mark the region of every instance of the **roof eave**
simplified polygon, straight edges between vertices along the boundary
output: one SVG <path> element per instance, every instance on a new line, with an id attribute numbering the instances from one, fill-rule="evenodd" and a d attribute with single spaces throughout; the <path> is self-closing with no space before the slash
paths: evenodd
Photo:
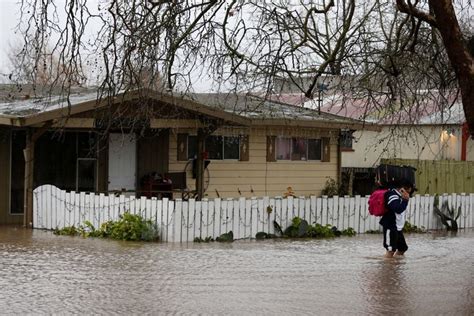
<path id="1" fill-rule="evenodd" d="M 23 126 L 23 122 L 22 118 L 14 117 L 16 116 L 4 115 L 0 115 L 0 125 L 12 126 L 16 126 L 19 127 Z"/>
<path id="2" fill-rule="evenodd" d="M 239 125 L 247 126 L 251 125 L 251 120 L 242 116 L 212 107 L 192 100 L 181 98 L 183 97 L 177 97 L 171 94 L 166 94 L 147 89 L 142 92 L 152 99 L 170 104 L 176 105 L 184 109 L 220 119 L 226 122 L 230 122 L 235 123 Z"/>
<path id="3" fill-rule="evenodd" d="M 22 125 L 27 126 L 35 125 L 47 121 L 66 117 L 83 112 L 98 109 L 112 103 L 119 103 L 135 99 L 141 97 L 146 97 L 158 101 L 176 105 L 184 109 L 188 110 L 226 121 L 246 126 L 250 125 L 251 121 L 244 117 L 217 109 L 211 107 L 194 101 L 188 100 L 168 94 L 161 93 L 148 89 L 125 92 L 115 96 L 113 100 L 109 100 L 106 98 L 102 100 L 92 100 L 72 105 L 73 106 L 30 115 L 23 118 Z M 12 125 L 9 120 L 4 120 L 8 125 Z"/>
<path id="4" fill-rule="evenodd" d="M 381 127 L 375 124 L 360 122 L 343 122 L 321 121 L 298 120 L 272 119 L 255 119 L 251 122 L 253 126 L 288 126 L 295 127 L 314 128 L 337 129 L 369 130 L 370 131 L 381 131 Z"/>

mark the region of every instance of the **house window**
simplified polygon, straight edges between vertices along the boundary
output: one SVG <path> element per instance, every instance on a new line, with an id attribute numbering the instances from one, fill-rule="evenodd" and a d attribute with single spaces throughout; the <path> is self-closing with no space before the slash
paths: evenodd
<path id="1" fill-rule="evenodd" d="M 208 155 L 208 159 L 220 160 L 225 159 L 232 160 L 236 160 L 240 159 L 240 137 L 218 136 L 208 136 L 205 141 L 205 150 Z M 188 136 L 188 159 L 193 159 L 197 157 L 197 136 Z"/>
<path id="2" fill-rule="evenodd" d="M 319 139 L 309 139 L 308 142 L 308 160 L 321 160 L 322 156 L 322 149 L 321 140 Z"/>
<path id="3" fill-rule="evenodd" d="M 315 160 L 321 160 L 321 148 L 322 148 L 320 139 L 288 138 L 276 138 L 276 160 L 292 160 L 296 161 Z"/>
<path id="4" fill-rule="evenodd" d="M 96 142 L 97 138 L 95 133 L 77 133 L 77 154 L 78 158 L 96 158 L 97 154 L 97 149 Z"/>
<path id="5" fill-rule="evenodd" d="M 34 177 L 34 185 L 52 184 L 64 190 L 93 192 L 96 190 L 97 176 L 97 137 L 95 133 L 83 132 L 67 132 L 61 133 L 53 132 L 49 132 L 38 139 L 36 143 Z"/>
<path id="6" fill-rule="evenodd" d="M 193 136 L 189 135 L 188 138 L 188 143 L 187 145 L 188 153 L 187 155 L 188 159 L 193 159 L 197 158 L 197 136 Z"/>
<path id="7" fill-rule="evenodd" d="M 292 160 L 307 160 L 307 147 L 308 143 L 306 139 L 300 138 L 293 138 L 292 141 Z"/>
<path id="8" fill-rule="evenodd" d="M 343 130 L 341 133 L 340 142 L 341 140 L 341 150 L 353 150 L 353 130 Z"/>
<path id="9" fill-rule="evenodd" d="M 93 192 L 96 190 L 97 170 L 97 142 L 97 137 L 95 133 L 77 133 L 77 157 L 76 166 L 77 170 L 76 181 L 76 191 L 81 192 L 85 191 L 88 192 Z"/>
<path id="10" fill-rule="evenodd" d="M 279 160 L 290 160 L 291 156 L 291 139 L 289 138 L 277 138 L 276 141 L 276 159 Z"/>
<path id="11" fill-rule="evenodd" d="M 223 159 L 223 143 L 222 136 L 208 136 L 205 141 L 205 151 L 206 151 L 208 155 L 208 159 L 220 160 Z"/>
<path id="12" fill-rule="evenodd" d="M 224 139 L 224 144 L 223 148 L 224 152 L 224 159 L 239 160 L 240 158 L 240 138 L 238 137 L 229 137 L 225 136 Z"/>
<path id="13" fill-rule="evenodd" d="M 77 181 L 76 190 L 79 192 L 88 191 L 86 192 L 91 192 L 95 191 L 96 184 L 96 180 L 97 166 L 96 159 L 86 158 L 77 158 Z"/>

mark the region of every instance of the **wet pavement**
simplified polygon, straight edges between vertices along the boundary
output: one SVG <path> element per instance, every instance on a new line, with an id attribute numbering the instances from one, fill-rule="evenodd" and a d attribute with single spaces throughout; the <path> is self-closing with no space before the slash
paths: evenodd
<path id="1" fill-rule="evenodd" d="M 410 248 L 405 257 L 396 259 L 383 259 L 382 235 L 363 235 L 324 240 L 296 240 L 238 241 L 233 243 L 187 244 L 141 243 L 62 236 L 55 236 L 51 232 L 25 230 L 21 228 L 0 227 L 0 314 L 122 314 L 185 315 L 189 314 L 238 315 L 334 315 L 348 314 L 369 315 L 391 314 L 414 315 L 473 315 L 474 308 L 474 230 L 463 231 L 454 236 L 436 233 L 406 235 Z"/>

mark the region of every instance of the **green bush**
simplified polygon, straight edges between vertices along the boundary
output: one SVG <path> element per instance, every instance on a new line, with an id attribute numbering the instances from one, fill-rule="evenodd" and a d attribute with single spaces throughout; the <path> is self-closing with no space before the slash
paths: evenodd
<path id="1" fill-rule="evenodd" d="M 222 234 L 218 237 L 216 239 L 217 242 L 233 242 L 234 240 L 233 235 L 233 231 L 229 231 L 228 233 L 224 233 Z"/>
<path id="2" fill-rule="evenodd" d="M 357 234 L 355 230 L 352 228 L 350 227 L 342 231 L 342 235 L 345 236 L 355 236 Z"/>
<path id="3" fill-rule="evenodd" d="M 341 188 L 333 178 L 329 178 L 326 182 L 324 187 L 322 190 L 321 195 L 324 195 L 329 197 L 338 196 L 341 194 Z"/>
<path id="4" fill-rule="evenodd" d="M 128 213 L 130 212 L 126 212 L 120 216 L 119 221 L 109 221 L 102 224 L 99 229 L 96 229 L 90 221 L 85 221 L 78 229 L 73 226 L 54 231 L 55 234 L 60 235 L 81 235 L 85 237 L 93 237 L 110 238 L 119 240 L 138 241 L 153 241 L 158 239 L 158 231 L 156 225 L 150 220 L 146 220 L 139 215 Z"/>
<path id="5" fill-rule="evenodd" d="M 381 234 L 382 232 L 378 230 L 368 230 L 364 233 L 369 234 Z"/>
<path id="6" fill-rule="evenodd" d="M 56 228 L 53 232 L 56 235 L 72 236 L 76 236 L 80 235 L 80 230 L 78 229 L 74 226 L 68 226 L 61 229 Z"/>
<path id="7" fill-rule="evenodd" d="M 403 232 L 406 233 L 424 233 L 426 230 L 423 226 L 420 228 L 415 225 L 413 225 L 407 221 L 406 221 L 403 228 Z"/>
<path id="8" fill-rule="evenodd" d="M 325 238 L 338 237 L 342 235 L 349 236 L 353 236 L 357 234 L 354 229 L 350 227 L 341 232 L 336 227 L 329 224 L 323 226 L 322 224 L 316 223 L 313 225 L 309 225 L 306 220 L 302 219 L 298 217 L 294 217 L 290 226 L 287 227 L 282 233 L 282 237 L 293 238 L 301 237 L 320 238 Z M 275 230 L 281 226 L 274 222 Z"/>
<path id="9" fill-rule="evenodd" d="M 214 241 L 214 239 L 210 236 L 208 236 L 203 239 L 200 237 L 195 237 L 193 241 L 199 243 L 208 243 Z"/>
<path id="10" fill-rule="evenodd" d="M 328 238 L 335 237 L 335 232 L 332 228 L 332 225 L 328 224 L 324 226 L 320 224 L 316 223 L 314 226 L 315 231 L 315 235 L 314 237 Z"/>

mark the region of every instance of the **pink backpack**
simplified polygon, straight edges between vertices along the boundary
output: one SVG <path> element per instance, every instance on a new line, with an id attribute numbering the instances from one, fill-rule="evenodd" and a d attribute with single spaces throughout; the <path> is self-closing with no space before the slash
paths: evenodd
<path id="1" fill-rule="evenodd" d="M 376 216 L 382 216 L 384 215 L 386 211 L 385 202 L 385 193 L 389 190 L 383 189 L 376 189 L 370 196 L 368 202 L 368 210 L 371 215 Z"/>

